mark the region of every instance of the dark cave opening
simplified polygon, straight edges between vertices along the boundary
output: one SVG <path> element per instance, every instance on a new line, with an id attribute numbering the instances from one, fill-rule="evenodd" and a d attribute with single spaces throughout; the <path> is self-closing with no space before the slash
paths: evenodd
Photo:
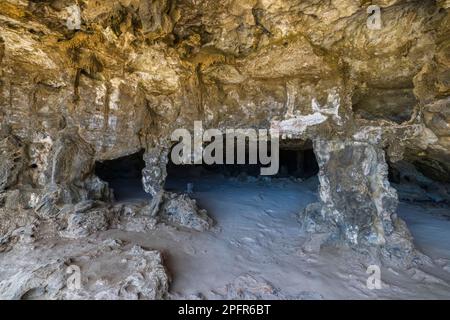
<path id="1" fill-rule="evenodd" d="M 109 187 L 113 189 L 115 200 L 122 200 L 146 198 L 148 195 L 144 190 L 142 184 L 142 171 L 145 167 L 145 163 L 143 159 L 144 149 L 143 149 L 135 153 L 111 160 L 99 161 L 95 162 L 95 174 L 104 181 L 108 182 Z"/>
<path id="2" fill-rule="evenodd" d="M 396 189 L 400 201 L 417 202 L 438 204 L 448 206 L 450 203 L 450 184 L 443 180 L 438 180 L 433 177 L 435 176 L 430 175 L 419 165 L 414 161 L 403 160 L 393 163 L 388 160 L 388 178 L 392 187 Z"/>
<path id="3" fill-rule="evenodd" d="M 319 168 L 313 149 L 311 140 L 308 140 L 302 144 L 288 143 L 280 145 L 280 169 L 277 177 L 292 177 L 304 179 L 307 179 L 318 174 Z"/>
<path id="4" fill-rule="evenodd" d="M 312 145 L 312 141 L 308 140 L 293 140 L 289 141 L 281 141 L 279 151 L 279 169 L 277 174 L 269 177 L 274 178 L 293 178 L 308 179 L 318 174 L 319 169 Z M 213 174 L 219 174 L 228 177 L 239 177 L 243 178 L 247 176 L 259 178 L 262 166 L 258 161 L 258 164 L 248 164 L 248 147 L 247 145 L 246 154 L 246 164 L 236 164 L 236 151 L 235 154 L 235 164 L 213 164 L 209 165 L 204 163 L 200 164 L 177 165 L 173 163 L 169 156 L 169 161 L 166 167 L 167 168 L 168 180 L 181 176 L 193 176 Z M 226 153 L 223 158 L 226 159 Z"/>
<path id="5" fill-rule="evenodd" d="M 167 174 L 164 187 L 167 192 L 182 193 L 188 193 L 190 198 L 194 199 L 201 208 L 207 210 L 209 216 L 213 218 L 218 225 L 226 224 L 230 219 L 237 223 L 246 223 L 246 215 L 256 219 L 271 219 L 263 212 L 275 213 L 285 223 L 290 224 L 290 212 L 300 212 L 309 204 L 317 200 L 317 192 L 319 182 L 317 178 L 318 166 L 311 141 L 291 141 L 291 143 L 280 143 L 279 154 L 279 172 L 275 175 L 261 175 L 262 164 L 250 164 L 246 155 L 246 164 L 192 164 L 178 165 L 171 161 L 170 157 L 166 166 Z"/>

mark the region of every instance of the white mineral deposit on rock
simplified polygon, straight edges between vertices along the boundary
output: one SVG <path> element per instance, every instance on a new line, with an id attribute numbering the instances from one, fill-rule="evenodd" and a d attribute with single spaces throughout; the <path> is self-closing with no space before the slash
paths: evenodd
<path id="1" fill-rule="evenodd" d="M 450 298 L 450 6 L 448 0 L 377 1 L 382 23 L 373 28 L 371 1 L 259 0 L 182 0 L 36 1 L 0 0 L 0 298 L 9 299 L 399 299 Z M 250 129 L 279 131 L 279 170 L 274 176 L 259 176 L 268 163 L 176 165 L 170 155 L 176 142 L 170 139 L 176 128 L 196 135 L 195 158 L 201 159 L 203 132 L 194 132 L 195 123 L 202 123 L 203 130 Z M 368 265 L 380 266 L 382 289 L 369 290 L 366 285 Z M 250 158 L 251 146 L 238 155 L 224 148 L 230 159 Z M 257 146 L 268 148 L 267 139 L 257 137 Z"/>

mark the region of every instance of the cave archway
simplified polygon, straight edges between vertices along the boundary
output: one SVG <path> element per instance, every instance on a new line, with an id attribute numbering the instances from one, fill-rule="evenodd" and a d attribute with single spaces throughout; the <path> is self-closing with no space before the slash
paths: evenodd
<path id="1" fill-rule="evenodd" d="M 108 182 L 109 187 L 113 189 L 115 200 L 119 201 L 137 199 L 148 198 L 149 195 L 144 191 L 142 184 L 142 170 L 145 166 L 145 163 L 143 159 L 144 149 L 143 149 L 135 153 L 111 160 L 99 161 L 95 162 L 95 174 L 104 181 Z"/>
<path id="2" fill-rule="evenodd" d="M 184 191 L 181 184 L 187 182 L 190 178 L 193 182 L 201 177 L 206 178 L 213 179 L 214 175 L 234 179 L 255 181 L 259 178 L 266 181 L 279 178 L 289 178 L 298 182 L 316 177 L 319 171 L 318 164 L 313 149 L 313 145 L 311 140 L 281 140 L 279 148 L 279 169 L 277 174 L 272 176 L 260 176 L 262 164 L 248 164 L 248 147 L 246 150 L 246 164 L 214 164 L 210 165 L 204 164 L 175 165 L 170 158 L 167 164 L 167 176 L 165 188 L 168 190 Z M 226 153 L 223 158 L 226 159 Z M 225 146 L 223 151 L 226 152 Z"/>
<path id="3" fill-rule="evenodd" d="M 312 141 L 310 140 L 302 141 L 304 140 L 283 140 L 280 145 L 280 169 L 277 177 L 291 177 L 305 179 L 312 177 L 318 174 L 319 170 L 318 164 L 313 149 Z"/>

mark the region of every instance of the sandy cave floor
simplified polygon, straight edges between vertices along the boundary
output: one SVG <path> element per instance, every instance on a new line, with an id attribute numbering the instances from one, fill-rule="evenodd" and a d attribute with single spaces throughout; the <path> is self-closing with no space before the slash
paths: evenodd
<path id="1" fill-rule="evenodd" d="M 287 179 L 274 179 L 270 182 L 258 181 L 241 181 L 220 176 L 197 176 L 169 179 L 166 188 L 175 191 L 184 191 L 188 182 L 193 182 L 195 190 L 194 198 L 216 221 L 215 230 L 205 233 L 177 230 L 168 226 L 162 226 L 148 234 L 124 232 L 111 230 L 103 235 L 113 237 L 163 251 L 173 280 L 170 290 L 174 298 L 191 298 L 204 297 L 210 299 L 227 297 L 227 285 L 236 281 L 238 277 L 247 277 L 269 283 L 279 291 L 279 297 L 288 299 L 379 298 L 450 298 L 450 215 L 448 209 L 401 203 L 399 213 L 406 221 L 415 239 L 417 247 L 437 264 L 436 268 L 421 270 L 416 269 L 402 270 L 382 269 L 382 290 L 370 290 L 366 288 L 366 269 L 351 252 L 338 252 L 305 253 L 301 248 L 306 236 L 300 232 L 297 215 L 304 207 L 317 199 L 317 181 L 314 177 L 304 182 Z M 122 183 L 121 187 L 126 189 L 129 197 L 140 192 Z"/>
<path id="2" fill-rule="evenodd" d="M 33 250 L 26 246 L 17 246 L 12 251 L 2 254 L 0 260 L 1 278 L 12 276 L 12 268 L 24 268 L 28 265 L 39 265 L 51 259 L 81 252 L 88 252 L 98 243 L 95 239 L 119 239 L 130 245 L 136 244 L 163 252 L 166 266 L 172 278 L 169 298 L 176 299 L 209 299 L 236 298 L 230 286 L 235 288 L 253 286 L 257 292 L 264 291 L 268 284 L 276 290 L 266 297 L 285 299 L 411 299 L 450 299 L 450 216 L 448 208 L 402 203 L 398 212 L 406 221 L 415 239 L 416 247 L 433 259 L 435 266 L 420 270 L 416 268 L 405 270 L 381 269 L 382 290 L 369 290 L 366 286 L 366 267 L 353 252 L 343 250 L 339 252 L 327 250 L 316 253 L 306 252 L 301 248 L 306 238 L 299 228 L 298 213 L 308 204 L 317 200 L 317 178 L 312 178 L 303 182 L 287 179 L 273 179 L 269 181 L 229 178 L 218 175 L 193 176 L 167 180 L 166 189 L 173 191 L 184 191 L 188 182 L 194 182 L 194 196 L 200 207 L 207 209 L 216 222 L 213 231 L 201 232 L 181 230 L 160 223 L 155 230 L 143 233 L 112 230 L 101 232 L 86 240 L 46 239 L 33 243 Z M 138 183 L 120 181 L 115 186 L 120 202 L 135 202 L 147 197 Z M 82 270 L 89 268 L 91 281 L 117 276 L 116 272 L 104 267 L 108 262 L 94 266 L 89 265 L 89 261 L 79 261 Z"/>

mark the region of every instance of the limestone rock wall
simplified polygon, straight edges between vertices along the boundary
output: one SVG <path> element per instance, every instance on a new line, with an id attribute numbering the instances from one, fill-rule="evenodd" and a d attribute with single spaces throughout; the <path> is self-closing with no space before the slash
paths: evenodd
<path id="1" fill-rule="evenodd" d="M 107 188 L 93 175 L 93 161 L 112 159 L 145 149 L 144 189 L 154 196 L 160 192 L 166 175 L 165 168 L 172 130 L 179 127 L 192 128 L 194 120 L 202 120 L 205 127 L 243 127 L 276 128 L 289 136 L 313 139 L 321 166 L 321 198 L 332 219 L 338 218 L 337 224 L 357 228 L 344 232 L 351 241 L 365 237 L 369 242 L 382 243 L 384 235 L 392 229 L 396 195 L 387 183 L 384 150 L 390 162 L 404 160 L 415 164 L 422 173 L 446 183 L 450 181 L 449 112 L 450 76 L 449 34 L 450 22 L 448 1 L 358 0 L 308 1 L 276 0 L 157 0 L 48 0 L 44 1 L 2 0 L 0 4 L 0 105 L 1 143 L 0 190 L 5 203 L 19 202 L 24 210 L 50 217 L 65 203 L 108 198 Z M 379 31 L 367 28 L 368 4 L 381 6 L 382 27 Z M 342 192 L 333 189 L 341 181 L 346 181 Z M 20 189 L 22 200 L 14 200 L 14 190 Z M 377 177 L 368 179 L 367 172 Z"/>

